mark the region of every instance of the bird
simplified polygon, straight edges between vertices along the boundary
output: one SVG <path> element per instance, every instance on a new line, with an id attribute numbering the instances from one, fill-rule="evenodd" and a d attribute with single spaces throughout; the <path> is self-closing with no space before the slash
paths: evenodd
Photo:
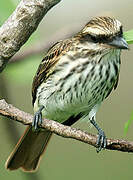
<path id="1" fill-rule="evenodd" d="M 67 39 L 59 41 L 50 48 L 40 64 L 33 80 L 32 91 L 32 100 L 35 114 L 34 115 L 32 126 L 28 126 L 26 130 L 6 162 L 6 168 L 10 170 L 14 170 L 21 168 L 23 171 L 32 172 L 36 171 L 39 165 L 40 160 L 53 133 L 45 129 L 42 130 L 38 128 L 41 123 L 43 117 L 56 121 L 65 125 L 70 126 L 80 119 L 86 119 L 98 130 L 97 145 L 97 152 L 99 152 L 107 147 L 107 139 L 105 134 L 96 121 L 96 114 L 103 101 L 108 97 L 112 90 L 117 88 L 120 70 L 121 59 L 120 57 L 122 49 L 128 49 L 128 45 L 123 36 L 123 27 L 120 21 L 113 17 L 103 16 L 92 18 L 80 31 L 73 36 Z"/>

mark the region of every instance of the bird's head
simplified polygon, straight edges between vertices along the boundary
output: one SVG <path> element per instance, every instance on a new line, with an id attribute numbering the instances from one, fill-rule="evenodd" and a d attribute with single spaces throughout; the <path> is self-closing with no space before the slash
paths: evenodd
<path id="1" fill-rule="evenodd" d="M 123 31 L 121 23 L 116 19 L 115 18 L 107 17 L 98 17 L 91 19 L 80 32 L 79 35 L 87 40 L 91 42 L 108 45 L 115 48 L 120 49 L 128 49 L 128 45 L 124 38 L 123 37 Z"/>

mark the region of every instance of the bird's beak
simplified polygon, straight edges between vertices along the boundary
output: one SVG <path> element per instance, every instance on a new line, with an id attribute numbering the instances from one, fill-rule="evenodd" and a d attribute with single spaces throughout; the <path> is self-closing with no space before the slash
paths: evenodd
<path id="1" fill-rule="evenodd" d="M 128 45 L 125 39 L 122 37 L 116 36 L 118 37 L 114 37 L 116 38 L 112 40 L 114 41 L 109 42 L 108 44 L 117 48 L 122 49 L 128 49 Z"/>

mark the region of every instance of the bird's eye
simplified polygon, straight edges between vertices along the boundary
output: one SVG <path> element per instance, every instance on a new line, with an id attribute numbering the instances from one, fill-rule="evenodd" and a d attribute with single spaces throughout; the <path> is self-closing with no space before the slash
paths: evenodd
<path id="1" fill-rule="evenodd" d="M 97 43 L 98 41 L 98 39 L 94 36 L 91 35 L 90 37 L 93 42 Z"/>

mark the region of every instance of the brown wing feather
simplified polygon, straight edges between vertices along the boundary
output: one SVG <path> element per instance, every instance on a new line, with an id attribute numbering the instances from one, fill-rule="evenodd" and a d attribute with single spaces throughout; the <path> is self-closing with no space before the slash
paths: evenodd
<path id="1" fill-rule="evenodd" d="M 71 44 L 71 40 L 66 40 L 58 42 L 51 47 L 48 51 L 47 54 L 42 61 L 39 66 L 36 74 L 33 80 L 32 89 L 32 103 L 34 104 L 36 97 L 36 93 L 37 89 L 42 82 L 46 81 L 46 80 L 52 72 L 53 70 L 54 65 L 58 62 L 59 58 L 62 54 L 68 50 Z"/>

